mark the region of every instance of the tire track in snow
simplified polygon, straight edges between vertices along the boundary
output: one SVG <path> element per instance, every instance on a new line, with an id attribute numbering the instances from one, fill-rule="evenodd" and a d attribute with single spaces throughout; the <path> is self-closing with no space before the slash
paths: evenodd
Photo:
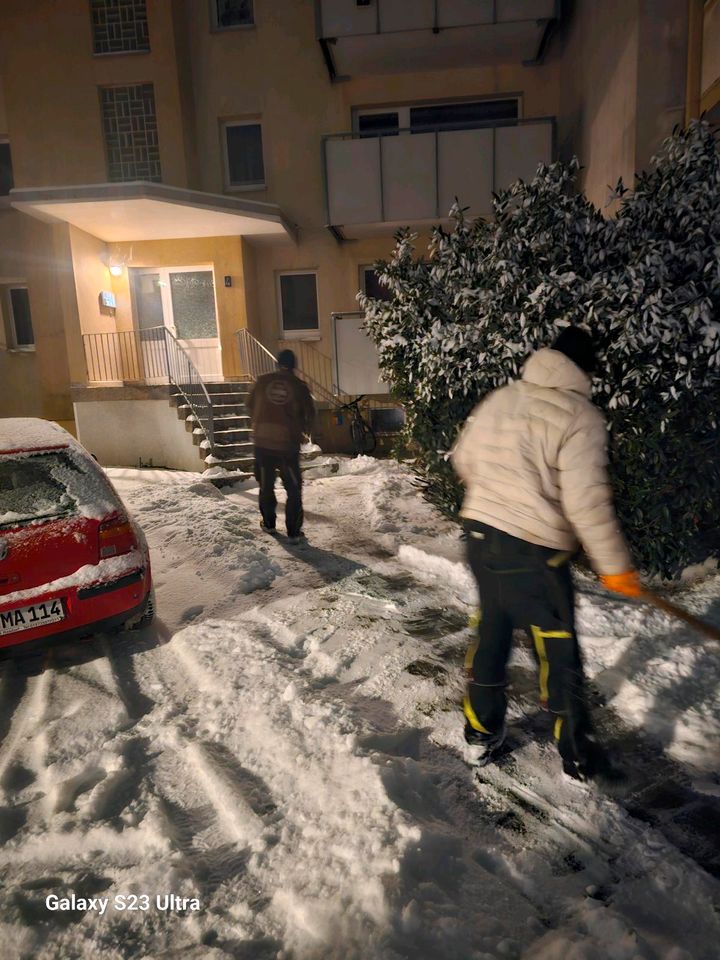
<path id="1" fill-rule="evenodd" d="M 32 677 L 12 715 L 10 729 L 0 751 L 0 783 L 6 780 L 7 775 L 20 752 L 26 750 L 30 764 L 30 772 L 42 793 L 47 794 L 47 770 L 45 761 L 47 748 L 47 739 L 42 726 L 48 706 L 52 684 L 51 672 L 46 670 L 38 676 Z M 34 731 L 33 737 L 28 744 L 28 735 Z"/>

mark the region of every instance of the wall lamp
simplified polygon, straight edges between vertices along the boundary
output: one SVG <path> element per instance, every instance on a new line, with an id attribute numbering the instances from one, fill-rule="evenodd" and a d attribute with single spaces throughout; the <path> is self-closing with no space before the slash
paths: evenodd
<path id="1" fill-rule="evenodd" d="M 115 252 L 105 251 L 100 258 L 113 277 L 120 277 L 127 266 L 132 260 L 132 247 L 129 251 Z"/>

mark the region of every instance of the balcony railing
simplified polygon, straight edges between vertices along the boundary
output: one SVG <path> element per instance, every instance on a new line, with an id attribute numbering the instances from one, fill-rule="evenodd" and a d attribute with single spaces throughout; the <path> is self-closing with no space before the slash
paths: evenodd
<path id="1" fill-rule="evenodd" d="M 159 384 L 168 383 L 176 387 L 185 399 L 213 449 L 214 435 L 212 402 L 201 376 L 190 357 L 170 331 L 164 326 L 133 330 L 82 334 L 88 380 L 90 384 L 121 385 L 127 383 Z"/>
<path id="2" fill-rule="evenodd" d="M 533 119 L 478 124 L 470 128 L 414 133 L 404 130 L 397 135 L 362 137 L 355 133 L 332 135 L 324 138 L 322 149 L 326 183 L 327 224 L 335 228 L 387 223 L 398 224 L 437 220 L 446 217 L 456 197 L 470 210 L 470 216 L 490 216 L 492 193 L 507 186 L 517 179 L 532 179 L 540 162 L 550 163 L 554 150 L 554 118 Z"/>
<path id="3" fill-rule="evenodd" d="M 424 30 L 437 30 L 482 25 L 491 26 L 506 23 L 535 23 L 556 17 L 558 5 L 555 0 L 476 0 L 472 3 L 462 0 L 377 0 L 366 5 L 359 5 L 353 0 L 316 0 L 318 36 L 337 39 L 342 37 Z"/>
<path id="4" fill-rule="evenodd" d="M 426 71 L 451 67 L 540 62 L 553 28 L 561 16 L 560 0 L 378 0 L 362 5 L 353 0 L 316 0 L 316 27 L 327 68 L 332 79 L 357 75 Z"/>

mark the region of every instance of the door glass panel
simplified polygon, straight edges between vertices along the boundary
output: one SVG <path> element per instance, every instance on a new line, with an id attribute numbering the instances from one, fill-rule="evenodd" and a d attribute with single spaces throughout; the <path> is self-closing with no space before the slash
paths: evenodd
<path id="1" fill-rule="evenodd" d="M 160 285 L 160 277 L 158 273 L 146 273 L 142 274 L 135 274 L 134 287 L 138 322 L 141 340 L 153 339 L 162 335 L 162 331 L 150 332 L 151 328 L 163 327 L 164 323 L 162 300 Z"/>
<path id="2" fill-rule="evenodd" d="M 169 273 L 174 323 L 178 338 L 184 340 L 209 339 L 218 337 L 215 307 L 213 277 L 211 270 Z"/>

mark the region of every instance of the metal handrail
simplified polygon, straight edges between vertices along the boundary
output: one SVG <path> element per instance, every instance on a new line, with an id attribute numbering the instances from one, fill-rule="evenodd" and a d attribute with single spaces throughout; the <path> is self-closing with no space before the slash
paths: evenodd
<path id="1" fill-rule="evenodd" d="M 245 327 L 236 332 L 241 363 L 244 373 L 255 381 L 262 375 L 273 372 L 277 369 L 276 359 L 271 352 L 250 333 Z M 313 395 L 335 406 L 339 405 L 337 399 L 331 391 L 311 375 L 298 366 L 295 371 L 307 385 Z"/>
<path id="2" fill-rule="evenodd" d="M 210 444 L 210 452 L 214 447 L 214 430 L 212 401 L 202 378 L 190 357 L 172 333 L 164 326 L 98 333 L 82 334 L 88 383 L 113 383 L 165 381 L 175 386 L 183 396 Z"/>
<path id="3" fill-rule="evenodd" d="M 199 372 L 188 354 L 180 344 L 175 336 L 168 328 L 163 326 L 164 331 L 168 362 L 168 377 L 183 395 L 210 444 L 210 454 L 214 452 L 214 421 L 212 400 Z"/>

